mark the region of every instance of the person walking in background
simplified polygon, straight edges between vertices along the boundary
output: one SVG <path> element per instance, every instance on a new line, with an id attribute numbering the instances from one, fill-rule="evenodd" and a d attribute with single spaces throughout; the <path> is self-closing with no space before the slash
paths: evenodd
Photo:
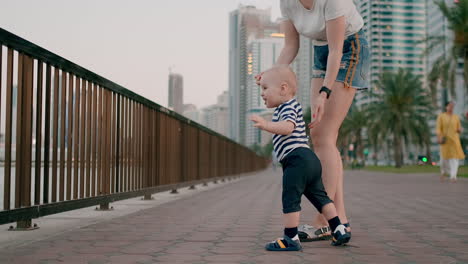
<path id="1" fill-rule="evenodd" d="M 448 102 L 445 106 L 446 111 L 438 115 L 436 128 L 436 132 L 440 146 L 440 154 L 441 158 L 440 162 L 441 174 L 440 178 L 442 182 L 448 174 L 450 177 L 450 182 L 457 182 L 457 175 L 460 159 L 464 159 L 465 156 L 462 149 L 459 136 L 461 131 L 461 127 L 459 117 L 453 113 L 454 106 L 454 102 Z"/>

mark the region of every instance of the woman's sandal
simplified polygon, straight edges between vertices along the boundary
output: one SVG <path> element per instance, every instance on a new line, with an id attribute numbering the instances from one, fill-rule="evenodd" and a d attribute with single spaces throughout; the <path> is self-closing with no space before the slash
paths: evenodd
<path id="1" fill-rule="evenodd" d="M 333 239 L 332 238 L 330 227 L 327 226 L 317 229 L 314 231 L 315 228 L 312 226 L 306 225 L 302 225 L 299 227 L 298 234 L 299 238 L 301 242 L 307 242 L 320 241 Z"/>

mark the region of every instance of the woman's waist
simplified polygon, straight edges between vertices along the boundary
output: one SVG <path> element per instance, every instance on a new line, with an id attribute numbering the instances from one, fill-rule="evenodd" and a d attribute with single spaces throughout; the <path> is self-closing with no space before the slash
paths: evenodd
<path id="1" fill-rule="evenodd" d="M 345 36 L 344 42 L 349 42 L 357 39 L 358 37 L 362 42 L 362 40 L 366 41 L 366 38 L 364 30 L 361 28 L 357 32 L 351 31 L 353 32 L 347 32 L 347 34 Z M 313 40 L 313 45 L 316 46 L 326 46 L 328 45 L 328 41 L 326 40 L 317 39 Z"/>
<path id="2" fill-rule="evenodd" d="M 345 36 L 345 40 L 353 40 L 357 38 L 361 39 L 366 38 L 364 30 L 362 28 L 356 32 L 352 33 L 349 33 L 351 34 Z"/>

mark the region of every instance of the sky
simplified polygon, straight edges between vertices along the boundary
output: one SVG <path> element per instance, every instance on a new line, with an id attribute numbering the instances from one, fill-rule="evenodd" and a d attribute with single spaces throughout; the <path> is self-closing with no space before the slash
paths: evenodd
<path id="1" fill-rule="evenodd" d="M 228 51 L 229 13 L 237 8 L 239 4 L 254 5 L 258 8 L 272 8 L 272 20 L 279 16 L 279 0 L 186 0 L 182 1 L 170 0 L 87 0 L 74 1 L 52 0 L 11 0 L 2 2 L 0 10 L 0 27 L 15 34 L 137 93 L 163 106 L 167 106 L 169 69 L 184 76 L 184 103 L 191 103 L 200 108 L 216 103 L 217 96 L 228 89 Z"/>

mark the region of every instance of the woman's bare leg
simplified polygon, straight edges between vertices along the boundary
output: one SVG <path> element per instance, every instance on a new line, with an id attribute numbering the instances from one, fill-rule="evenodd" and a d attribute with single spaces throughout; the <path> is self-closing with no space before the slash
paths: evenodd
<path id="1" fill-rule="evenodd" d="M 338 131 L 343 121 L 347 114 L 353 100 L 356 90 L 352 88 L 345 88 L 343 83 L 336 82 L 332 89 L 332 93 L 330 97 L 326 102 L 325 107 L 325 111 L 321 121 L 317 126 L 311 129 L 311 137 L 315 152 L 321 161 L 322 167 L 322 177 L 323 183 L 328 195 L 334 202 L 337 209 L 338 215 L 342 223 L 347 223 L 348 221 L 345 211 L 343 195 L 343 167 L 340 154 L 336 146 Z M 315 78 L 312 81 L 312 92 L 311 96 L 316 96 L 323 83 L 323 79 Z M 321 215 L 317 215 L 313 225 L 319 227 L 328 225 L 326 219 Z"/>

